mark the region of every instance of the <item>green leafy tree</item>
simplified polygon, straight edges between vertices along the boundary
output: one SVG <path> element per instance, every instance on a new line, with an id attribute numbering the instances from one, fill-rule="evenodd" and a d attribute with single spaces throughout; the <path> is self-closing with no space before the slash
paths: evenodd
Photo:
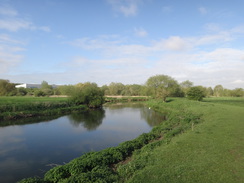
<path id="1" fill-rule="evenodd" d="M 187 92 L 187 98 L 191 100 L 193 100 L 202 101 L 203 99 L 204 96 L 205 98 L 204 92 L 202 87 L 197 86 L 195 87 L 191 87 Z"/>
<path id="2" fill-rule="evenodd" d="M 231 96 L 236 97 L 243 97 L 244 95 L 244 90 L 241 88 L 237 88 L 231 91 Z"/>
<path id="3" fill-rule="evenodd" d="M 51 85 L 48 84 L 48 82 L 44 81 L 41 83 L 41 90 L 44 94 L 44 96 L 49 96 L 54 94 L 54 91 Z"/>
<path id="4" fill-rule="evenodd" d="M 23 96 L 27 95 L 28 91 L 27 92 L 26 88 L 20 87 L 22 88 L 17 88 L 17 95 L 19 96 Z"/>
<path id="5" fill-rule="evenodd" d="M 59 86 L 57 89 L 61 95 L 69 95 L 69 97 L 72 93 L 75 87 L 74 85 L 61 85 L 63 86 Z"/>
<path id="6" fill-rule="evenodd" d="M 98 87 L 96 83 L 92 83 L 88 82 L 86 83 L 80 83 L 75 86 L 73 91 L 71 95 L 71 101 L 77 105 L 84 104 L 91 108 L 96 108 L 101 106 L 104 102 L 104 94 L 102 90 Z"/>
<path id="7" fill-rule="evenodd" d="M 224 89 L 222 85 L 216 85 L 214 88 L 214 96 L 219 97 L 224 96 Z"/>
<path id="8" fill-rule="evenodd" d="M 175 92 L 179 87 L 179 86 L 176 80 L 175 81 L 172 77 L 165 75 L 156 75 L 151 77 L 147 80 L 146 85 L 152 90 L 154 98 L 159 98 L 163 99 L 164 102 L 166 102 L 166 98 Z"/>
<path id="9" fill-rule="evenodd" d="M 125 86 L 121 83 L 117 83 L 114 82 L 110 83 L 108 87 L 109 91 L 109 95 L 122 95 L 123 93 L 124 88 L 125 90 Z"/>
<path id="10" fill-rule="evenodd" d="M 205 96 L 209 97 L 214 95 L 214 91 L 213 91 L 212 87 L 208 87 L 206 91 L 207 93 L 207 95 Z"/>
<path id="11" fill-rule="evenodd" d="M 192 87 L 193 87 L 193 82 L 192 82 L 188 80 L 184 81 L 181 83 L 180 84 L 181 89 L 183 92 L 186 97 L 186 95 L 188 90 Z"/>
<path id="12" fill-rule="evenodd" d="M 9 96 L 16 95 L 17 90 L 16 89 L 14 84 L 9 82 L 9 80 L 0 79 L 0 96 Z"/>

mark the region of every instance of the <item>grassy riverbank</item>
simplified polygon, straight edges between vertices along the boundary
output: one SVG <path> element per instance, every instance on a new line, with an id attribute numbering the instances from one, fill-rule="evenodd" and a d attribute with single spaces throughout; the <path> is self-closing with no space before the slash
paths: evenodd
<path id="1" fill-rule="evenodd" d="M 88 107 L 85 105 L 78 105 L 71 101 L 69 97 L 61 97 L 55 96 L 57 97 L 0 97 L 0 124 L 1 126 L 12 124 L 12 122 L 17 119 L 24 119 L 32 117 L 37 117 L 57 115 L 63 114 L 78 110 L 86 110 Z M 128 96 L 106 96 L 105 99 L 106 102 L 112 102 L 116 103 L 121 102 L 126 102 L 143 101 L 148 100 L 148 97 Z M 9 121 L 12 121 L 10 124 Z"/>
<path id="2" fill-rule="evenodd" d="M 47 116 L 64 114 L 75 110 L 86 109 L 86 106 L 80 105 L 78 106 L 73 104 L 69 102 L 68 98 L 60 97 L 54 97 L 56 98 L 48 97 L 0 97 L 0 125 L 9 124 L 5 122 L 8 121 L 12 121 L 18 119 L 28 118 L 33 117 Z"/>
<path id="3" fill-rule="evenodd" d="M 21 183 L 34 182 L 99 182 L 180 182 L 243 182 L 244 178 L 243 156 L 244 152 L 243 134 L 244 128 L 244 117 L 243 113 L 244 105 L 244 99 L 222 99 L 216 98 L 206 99 L 202 102 L 191 101 L 184 99 L 176 99 L 172 98 L 166 103 L 155 101 L 149 101 L 148 105 L 156 110 L 167 113 L 167 121 L 156 127 L 149 134 L 143 134 L 137 138 L 131 141 L 125 142 L 116 147 L 110 148 L 97 152 L 88 153 L 62 166 L 56 167 L 47 172 L 43 178 L 31 178 L 22 180 Z"/>
<path id="4" fill-rule="evenodd" d="M 244 98 L 209 98 L 211 99 L 206 99 L 202 102 L 185 101 L 184 99 L 172 101 L 169 105 L 175 108 L 180 108 L 188 110 L 192 113 L 202 114 L 202 123 L 197 125 L 193 125 L 192 129 L 183 134 L 173 138 L 169 144 L 159 146 L 152 151 L 146 147 L 135 154 L 130 162 L 124 165 L 123 169 L 127 170 L 127 175 L 123 176 L 125 182 L 156 182 L 160 183 L 165 182 L 190 182 L 194 183 L 199 182 L 228 183 L 232 183 L 244 182 L 244 138 L 243 134 L 244 130 Z M 130 167 L 135 167 L 134 169 Z"/>

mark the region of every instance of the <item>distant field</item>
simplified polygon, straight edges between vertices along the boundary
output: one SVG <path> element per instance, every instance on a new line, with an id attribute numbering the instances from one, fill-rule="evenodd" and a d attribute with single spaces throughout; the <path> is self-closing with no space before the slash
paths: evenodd
<path id="1" fill-rule="evenodd" d="M 47 116 L 64 114 L 65 112 L 69 112 L 75 110 L 79 110 L 85 107 L 83 106 L 78 106 L 70 104 L 67 97 L 66 98 L 62 97 L 0 97 L 0 119 L 1 125 L 6 125 L 5 122 L 9 120 L 15 121 L 16 119 L 20 119 L 32 117 Z"/>
<path id="2" fill-rule="evenodd" d="M 210 98 L 206 98 L 205 97 L 204 102 L 209 102 L 222 104 L 231 105 L 244 107 L 244 97 L 224 97 L 216 98 L 218 97 L 214 97 Z"/>
<path id="3" fill-rule="evenodd" d="M 67 101 L 68 98 L 62 97 L 0 97 L 0 105 L 13 104 L 19 104 L 28 103 L 45 102 L 60 102 Z"/>

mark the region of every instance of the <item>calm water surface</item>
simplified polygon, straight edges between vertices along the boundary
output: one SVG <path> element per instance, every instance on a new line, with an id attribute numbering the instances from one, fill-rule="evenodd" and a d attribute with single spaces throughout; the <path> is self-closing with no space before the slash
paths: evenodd
<path id="1" fill-rule="evenodd" d="M 75 158 L 80 156 L 86 152 L 93 151 L 97 151 L 109 147 L 116 146 L 122 142 L 133 139 L 145 132 L 149 132 L 154 125 L 156 125 L 164 120 L 163 116 L 139 104 L 126 104 L 121 105 L 112 105 L 104 107 L 102 110 L 95 110 L 87 112 L 74 113 L 51 120 L 42 121 L 38 123 L 0 127 L 0 183 L 10 183 L 15 182 L 24 178 L 36 176 L 41 176 L 55 164 L 64 164 Z"/>

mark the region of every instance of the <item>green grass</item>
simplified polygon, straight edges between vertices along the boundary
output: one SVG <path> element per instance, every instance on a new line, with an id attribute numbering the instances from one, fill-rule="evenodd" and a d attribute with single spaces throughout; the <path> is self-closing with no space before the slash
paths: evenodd
<path id="1" fill-rule="evenodd" d="M 82 105 L 78 106 L 70 102 L 68 98 L 64 98 L 40 97 L 0 97 L 0 126 L 4 126 L 8 125 L 15 124 L 16 119 L 23 119 L 33 117 L 47 116 L 58 115 L 64 114 L 72 111 L 81 110 L 86 110 L 86 106 Z M 10 123 L 7 121 L 11 121 Z"/>
<path id="2" fill-rule="evenodd" d="M 221 104 L 231 105 L 244 107 L 244 98 L 238 97 L 240 98 L 236 97 L 224 97 L 218 98 L 214 97 L 212 98 L 208 98 L 204 99 L 205 102 L 209 102 Z"/>
<path id="3" fill-rule="evenodd" d="M 126 176 L 122 177 L 122 182 L 156 182 L 160 183 L 167 182 L 183 182 L 187 183 L 191 182 L 197 183 L 195 182 L 232 183 L 244 182 L 244 98 L 213 98 L 209 99 L 206 99 L 202 102 L 188 101 L 184 99 L 174 99 L 172 102 L 164 104 L 158 104 L 158 108 L 169 108 L 187 110 L 195 113 L 202 114 L 203 123 L 193 126 L 193 129 L 183 134 L 174 137 L 168 145 L 163 144 L 152 150 L 146 146 L 132 157 L 132 161 L 124 165 L 123 169 L 128 171 Z M 131 167 L 135 167 L 131 173 Z"/>
<path id="4" fill-rule="evenodd" d="M 68 98 L 64 97 L 24 97 L 20 96 L 22 97 L 0 97 L 0 107 L 1 105 L 12 104 L 19 104 L 28 103 L 45 102 L 64 102 L 68 100 Z"/>

